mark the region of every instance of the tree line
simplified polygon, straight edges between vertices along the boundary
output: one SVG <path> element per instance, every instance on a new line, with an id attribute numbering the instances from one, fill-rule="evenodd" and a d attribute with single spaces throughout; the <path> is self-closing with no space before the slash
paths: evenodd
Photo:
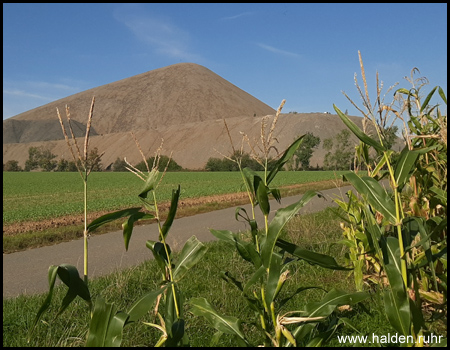
<path id="1" fill-rule="evenodd" d="M 349 130 L 345 129 L 331 138 L 323 139 L 323 148 L 326 152 L 322 167 L 317 166 L 311 166 L 310 161 L 314 151 L 319 146 L 321 139 L 310 132 L 306 133 L 302 143 L 286 166 L 286 170 L 292 171 L 307 170 L 348 170 L 353 168 L 354 164 L 355 147 L 350 139 L 351 134 Z M 28 151 L 29 156 L 25 163 L 24 169 L 21 168 L 16 160 L 10 160 L 3 164 L 3 171 L 45 171 L 68 172 L 77 171 L 77 167 L 74 161 L 69 161 L 63 158 L 55 160 L 56 156 L 48 148 L 42 147 L 30 147 Z M 229 157 L 220 158 L 210 157 L 205 166 L 204 171 L 240 171 L 235 160 L 240 159 L 242 168 L 247 167 L 255 171 L 260 171 L 265 168 L 249 154 L 237 151 Z M 118 172 L 127 171 L 125 160 L 118 157 L 115 162 L 104 168 L 99 157 L 98 148 L 93 148 L 88 155 L 88 165 L 93 167 L 92 171 L 113 171 Z M 167 156 L 163 155 L 159 158 L 158 167 L 159 171 L 188 171 Z M 397 126 L 384 130 L 384 143 L 391 149 L 396 139 Z M 134 166 L 141 171 L 147 171 L 146 164 L 142 161 Z M 151 168 L 155 161 L 155 157 L 149 157 L 147 162 Z M 275 163 L 275 159 L 269 159 L 268 167 Z"/>

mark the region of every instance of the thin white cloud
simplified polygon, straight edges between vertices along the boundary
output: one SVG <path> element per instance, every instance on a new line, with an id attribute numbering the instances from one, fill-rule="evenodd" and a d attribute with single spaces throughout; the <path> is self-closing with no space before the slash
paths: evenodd
<path id="1" fill-rule="evenodd" d="M 253 14 L 253 12 L 244 12 L 233 16 L 225 17 L 221 18 L 221 20 L 233 20 L 244 16 L 248 16 Z"/>
<path id="2" fill-rule="evenodd" d="M 190 34 L 186 31 L 178 27 L 167 18 L 158 18 L 145 13 L 140 7 L 134 6 L 128 6 L 124 5 L 117 8 L 114 14 L 114 18 L 128 27 L 138 39 L 148 44 L 155 49 L 157 53 L 180 59 L 193 60 L 198 60 L 199 56 L 190 52 L 189 44 L 191 40 Z"/>
<path id="3" fill-rule="evenodd" d="M 3 89 L 3 94 L 11 95 L 15 96 L 26 97 L 34 98 L 42 100 L 51 101 L 53 101 L 53 99 L 48 97 L 20 90 L 9 90 Z"/>
<path id="4" fill-rule="evenodd" d="M 257 45 L 262 48 L 266 50 L 274 53 L 283 55 L 287 56 L 296 57 L 301 57 L 301 55 L 296 53 L 291 52 L 275 48 L 271 46 L 259 43 Z"/>
<path id="5" fill-rule="evenodd" d="M 68 84 L 57 82 L 56 83 L 43 81 L 16 81 L 6 80 L 3 84 L 3 119 L 8 118 L 48 103 L 68 96 L 83 90 L 86 83 L 79 81 L 74 86 Z"/>

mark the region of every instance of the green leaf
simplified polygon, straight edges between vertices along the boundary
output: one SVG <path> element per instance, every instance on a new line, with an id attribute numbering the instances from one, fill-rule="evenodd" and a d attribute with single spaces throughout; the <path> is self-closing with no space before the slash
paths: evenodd
<path id="1" fill-rule="evenodd" d="M 163 243 L 149 240 L 146 243 L 146 247 L 149 248 L 152 252 L 154 257 L 160 268 L 161 272 L 165 275 L 166 269 L 166 267 L 168 263 L 168 257 L 167 255 L 168 253 L 170 257 L 171 253 L 170 246 L 166 245 L 167 249 L 167 253 L 165 247 Z"/>
<path id="2" fill-rule="evenodd" d="M 334 258 L 328 255 L 322 254 L 299 248 L 298 246 L 294 244 L 281 239 L 277 239 L 276 246 L 297 257 L 308 262 L 309 263 L 318 265 L 325 268 L 336 270 L 352 270 L 352 268 L 349 268 L 338 265 Z"/>
<path id="3" fill-rule="evenodd" d="M 266 273 L 266 269 L 262 264 L 247 282 L 244 287 L 243 291 L 244 295 L 249 289 L 254 284 Z"/>
<path id="4" fill-rule="evenodd" d="M 397 220 L 395 212 L 395 205 L 386 192 L 377 181 L 370 177 L 366 176 L 361 177 L 354 173 L 348 173 L 342 176 L 347 179 L 355 188 L 360 194 L 364 196 L 367 201 L 387 219 L 390 223 L 395 224 L 397 223 Z"/>
<path id="5" fill-rule="evenodd" d="M 407 294 L 402 276 L 401 270 L 400 251 L 398 239 L 393 237 L 382 238 L 380 241 L 380 245 L 383 252 L 383 262 L 385 271 L 389 281 L 390 288 L 384 293 L 385 299 L 385 306 L 386 314 L 393 328 L 401 334 L 406 336 L 410 334 L 411 313 L 410 312 L 409 298 Z"/>
<path id="6" fill-rule="evenodd" d="M 278 203 L 281 203 L 281 193 L 279 189 L 275 188 L 271 188 L 269 192 L 270 193 L 271 193 Z"/>
<path id="7" fill-rule="evenodd" d="M 151 170 L 147 177 L 146 182 L 143 189 L 139 195 L 139 197 L 143 198 L 147 198 L 149 192 L 153 190 L 157 184 L 158 180 L 159 171 L 156 168 Z"/>
<path id="8" fill-rule="evenodd" d="M 420 109 L 420 112 L 424 112 L 422 111 L 428 106 L 429 102 L 437 88 L 437 85 L 436 88 L 435 86 L 427 96 Z"/>
<path id="9" fill-rule="evenodd" d="M 193 236 L 187 240 L 180 254 L 177 265 L 173 272 L 173 278 L 176 283 L 185 275 L 187 271 L 200 261 L 200 260 L 207 251 L 207 247 L 202 243 L 194 236 Z"/>
<path id="10" fill-rule="evenodd" d="M 275 216 L 269 225 L 268 232 L 265 242 L 262 246 L 261 254 L 262 262 L 267 269 L 270 265 L 270 262 L 276 242 L 284 227 L 291 218 L 310 200 L 318 194 L 315 191 L 309 190 L 303 196 L 297 203 L 294 203 L 284 208 L 278 210 Z"/>
<path id="11" fill-rule="evenodd" d="M 95 303 L 93 315 L 91 320 L 86 343 L 86 347 L 118 347 L 121 345 L 123 332 L 123 328 L 129 316 L 123 312 L 117 312 L 117 308 L 114 304 L 106 303 L 102 297 L 98 297 Z"/>
<path id="12" fill-rule="evenodd" d="M 130 241 L 133 229 L 134 222 L 135 222 L 141 219 L 153 219 L 155 215 L 149 214 L 147 214 L 143 212 L 137 212 L 137 213 L 130 215 L 127 221 L 126 221 L 122 224 L 123 230 L 123 235 L 126 251 L 128 250 L 129 245 L 129 241 Z"/>
<path id="13" fill-rule="evenodd" d="M 235 317 L 231 316 L 226 316 L 220 315 L 208 301 L 204 298 L 191 298 L 189 302 L 192 308 L 191 311 L 195 316 L 201 316 L 205 317 L 212 326 L 217 330 L 223 333 L 228 334 L 234 335 L 242 340 L 248 345 L 248 344 L 242 331 L 241 321 Z"/>
<path id="14" fill-rule="evenodd" d="M 165 291 L 170 284 L 167 284 L 158 290 L 147 293 L 138 299 L 132 306 L 127 313 L 129 317 L 126 324 L 133 322 L 135 322 L 149 312 L 153 306 L 154 303 L 159 295 Z"/>
<path id="15" fill-rule="evenodd" d="M 338 107 L 333 104 L 333 106 L 338 115 L 347 127 L 363 142 L 375 148 L 378 152 L 382 152 L 386 150 L 378 141 L 374 140 L 371 138 L 366 134 L 346 115 L 340 111 Z"/>
<path id="16" fill-rule="evenodd" d="M 181 340 L 182 340 L 185 335 L 185 323 L 184 319 L 178 319 L 172 324 L 171 329 L 171 331 L 166 343 L 166 347 L 176 347 L 180 341 Z"/>
<path id="17" fill-rule="evenodd" d="M 268 216 L 270 212 L 270 206 L 268 197 L 268 193 L 269 189 L 268 188 L 264 183 L 262 179 L 258 176 L 254 176 L 254 187 L 256 195 L 256 197 L 259 203 L 259 205 L 264 216 Z"/>
<path id="18" fill-rule="evenodd" d="M 441 97 L 445 103 L 446 105 L 447 103 L 447 101 L 446 96 L 442 88 L 440 86 L 438 90 L 438 91 Z"/>
<path id="19" fill-rule="evenodd" d="M 235 242 L 233 232 L 232 232 L 228 230 L 218 230 L 210 229 L 210 232 L 218 239 L 230 242 Z"/>
<path id="20" fill-rule="evenodd" d="M 257 176 L 258 176 L 256 172 L 251 169 L 247 167 L 243 169 L 241 173 L 243 177 L 246 190 L 252 197 L 254 200 L 254 185 L 253 187 L 254 181 L 254 177 Z"/>
<path id="21" fill-rule="evenodd" d="M 43 313 L 47 310 L 50 305 L 52 297 L 57 274 L 58 266 L 54 265 L 53 265 L 49 267 L 48 273 L 49 287 L 49 291 L 46 298 L 44 302 L 38 311 L 34 320 L 28 332 L 27 341 L 28 342 L 30 342 L 31 338 L 31 336 L 38 322 L 42 316 Z"/>
<path id="22" fill-rule="evenodd" d="M 274 252 L 272 257 L 267 280 L 265 292 L 265 297 L 267 305 L 270 305 L 274 300 L 277 289 L 278 283 L 280 279 L 282 266 L 282 255 Z"/>
<path id="23" fill-rule="evenodd" d="M 256 250 L 254 246 L 251 242 L 246 242 L 242 240 L 236 235 L 234 235 L 234 239 L 236 247 L 238 251 L 242 258 L 251 263 L 256 267 L 254 268 L 259 268 L 261 265 L 261 258 L 259 254 Z"/>
<path id="24" fill-rule="evenodd" d="M 274 167 L 270 172 L 266 180 L 266 184 L 269 185 L 276 175 L 280 170 L 292 157 L 300 146 L 303 141 L 303 139 L 306 135 L 306 134 L 301 136 L 290 145 L 285 151 L 280 159 L 275 163 Z"/>
<path id="25" fill-rule="evenodd" d="M 400 191 L 409 179 L 411 170 L 412 170 L 419 155 L 419 153 L 414 151 L 409 150 L 406 145 L 400 154 L 400 156 L 395 166 L 394 175 L 395 181 L 399 187 Z"/>
<path id="26" fill-rule="evenodd" d="M 178 185 L 178 189 L 172 191 L 172 197 L 171 204 L 167 218 L 163 225 L 162 229 L 162 233 L 163 237 L 166 237 L 169 230 L 172 224 L 176 214 L 178 202 L 180 194 L 180 185 Z"/>
<path id="27" fill-rule="evenodd" d="M 335 289 L 331 289 L 320 302 L 311 302 L 305 306 L 305 310 L 309 318 L 310 317 L 329 316 L 335 309 L 336 307 L 344 305 L 353 305 L 367 299 L 370 295 L 365 292 L 361 292 L 349 293 Z"/>
<path id="28" fill-rule="evenodd" d="M 138 208 L 130 208 L 118 211 L 104 215 L 92 221 L 87 227 L 87 231 L 90 232 L 94 231 L 94 230 L 103 225 L 114 220 L 125 217 L 130 216 L 139 212 L 142 208 L 140 207 Z"/>
<path id="29" fill-rule="evenodd" d="M 367 292 L 361 292 L 349 293 L 335 289 L 331 289 L 320 302 L 311 302 L 305 306 L 306 317 L 328 317 L 338 306 L 347 305 L 352 305 L 360 302 L 371 296 Z M 309 335 L 315 326 L 314 322 L 313 323 L 303 324 L 296 328 L 292 333 L 296 340 L 299 341 L 306 336 Z"/>
<path id="30" fill-rule="evenodd" d="M 84 281 L 80 277 L 77 268 L 74 266 L 66 264 L 62 264 L 58 266 L 57 271 L 58 276 L 61 280 L 69 289 L 66 295 L 63 300 L 59 311 L 56 317 L 58 317 L 68 306 L 75 298 L 77 296 L 79 296 L 90 304 L 91 302 L 91 298 L 89 290 L 87 286 Z"/>

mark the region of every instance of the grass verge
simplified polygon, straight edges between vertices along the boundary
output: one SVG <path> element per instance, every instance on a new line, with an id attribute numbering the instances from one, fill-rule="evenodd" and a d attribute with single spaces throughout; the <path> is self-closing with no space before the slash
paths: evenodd
<path id="1" fill-rule="evenodd" d="M 65 346 L 83 346 L 88 329 L 89 315 L 87 305 L 78 297 L 57 321 L 53 321 L 66 291 L 65 287 L 57 286 L 51 307 L 40 323 L 30 343 L 26 344 L 26 334 L 46 294 L 19 297 L 3 300 L 3 347 L 42 346 L 48 347 Z M 189 278 L 183 280 L 180 287 L 188 301 L 192 297 L 204 297 L 222 313 L 248 320 L 243 326 L 250 331 L 253 326 L 251 322 L 254 316 L 236 287 L 227 283 L 219 277 L 222 270 L 230 271 L 236 278 L 245 280 L 251 270 L 249 263 L 240 258 L 233 247 L 220 241 L 206 243 L 209 249 L 204 258 L 189 272 Z M 106 300 L 118 300 L 118 309 L 127 310 L 134 300 L 144 293 L 157 288 L 160 278 L 155 260 L 149 260 L 138 266 L 115 272 L 110 275 L 90 280 L 90 289 L 94 296 L 102 295 Z M 297 243 L 300 247 L 331 254 L 342 264 L 342 247 L 334 244 L 342 235 L 338 220 L 329 208 L 323 212 L 296 217 L 289 225 L 284 237 Z M 293 267 L 283 293 L 290 294 L 299 287 L 311 285 L 320 286 L 328 290 L 334 288 L 350 291 L 354 290 L 352 279 L 348 277 L 348 272 L 327 270 L 299 261 Z M 343 316 L 350 318 L 358 330 L 363 334 L 368 333 L 383 334 L 392 333 L 382 311 L 382 304 L 375 293 L 373 298 L 365 302 L 364 306 L 342 311 Z M 139 322 L 125 328 L 122 346 L 154 346 L 161 335 L 151 328 Z M 191 346 L 198 347 L 209 346 L 215 330 L 210 327 L 203 318 L 194 317 L 187 308 L 186 313 L 187 334 L 190 336 Z M 308 290 L 298 295 L 286 305 L 287 310 L 300 310 L 307 302 L 318 300 L 323 292 L 316 290 Z M 218 346 L 238 346 L 232 337 L 223 335 Z M 347 327 L 340 327 L 337 334 L 356 334 Z M 155 317 L 149 313 L 142 321 L 153 322 Z M 336 341 L 332 340 L 332 346 L 344 346 Z M 259 344 L 256 331 L 253 343 Z M 371 316 L 364 310 L 369 309 Z"/>

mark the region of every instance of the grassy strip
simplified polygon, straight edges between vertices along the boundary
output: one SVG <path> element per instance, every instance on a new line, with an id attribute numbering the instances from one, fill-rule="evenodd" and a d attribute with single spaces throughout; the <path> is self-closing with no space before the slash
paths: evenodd
<path id="1" fill-rule="evenodd" d="M 40 231 L 31 231 L 13 235 L 3 236 L 3 253 L 6 254 L 55 244 L 81 238 L 82 237 L 83 225 L 67 225 L 69 226 L 51 228 Z M 248 203 L 248 199 L 244 194 L 242 198 L 229 201 L 215 201 L 204 203 L 200 203 L 190 206 L 183 207 L 182 204 L 177 212 L 177 218 L 185 217 L 240 205 Z M 304 192 L 309 189 L 318 190 L 318 191 L 336 187 L 336 181 L 328 180 L 324 181 L 281 188 L 282 197 L 293 196 Z M 122 221 L 117 221 L 101 227 L 92 233 L 95 235 L 102 234 L 117 230 L 121 230 Z M 164 218 L 167 212 L 166 206 L 162 202 L 162 217 Z M 147 224 L 152 221 L 143 221 L 136 224 Z"/>
<path id="2" fill-rule="evenodd" d="M 3 347 L 11 347 L 34 346 L 32 347 L 83 346 L 86 337 L 89 314 L 87 305 L 80 299 L 71 304 L 57 322 L 52 321 L 66 292 L 65 287 L 59 286 L 56 290 L 50 311 L 39 325 L 30 345 L 26 343 L 26 333 L 46 294 L 26 296 L 3 300 Z M 221 313 L 249 320 L 253 320 L 254 314 L 247 306 L 236 287 L 227 283 L 219 277 L 222 270 L 228 270 L 238 279 L 246 279 L 249 271 L 249 264 L 237 256 L 235 249 L 223 242 L 217 241 L 207 243 L 209 250 L 199 264 L 192 269 L 188 278 L 183 281 L 181 288 L 185 294 L 186 300 L 200 296 L 207 298 Z M 150 260 L 138 266 L 119 271 L 107 276 L 90 280 L 90 288 L 94 296 L 101 295 L 107 300 L 115 300 L 119 309 L 127 310 L 134 300 L 144 293 L 157 288 L 160 277 L 154 260 Z M 323 212 L 298 217 L 289 225 L 286 238 L 295 242 L 303 248 L 315 247 L 317 252 L 329 253 L 338 259 L 343 256 L 341 246 L 333 245 L 342 235 L 338 221 L 330 209 Z M 337 288 L 349 291 L 353 290 L 353 281 L 347 277 L 348 272 L 327 270 L 300 261 L 293 265 L 288 283 L 283 293 L 289 294 L 301 286 L 316 285 L 326 289 Z M 353 324 L 363 333 L 387 334 L 392 331 L 385 320 L 380 301 L 376 295 L 365 303 L 372 315 L 368 315 L 360 308 L 343 311 L 344 316 L 351 317 Z M 125 327 L 123 346 L 153 346 L 161 335 L 152 328 L 139 323 Z M 187 311 L 187 332 L 194 347 L 208 346 L 215 331 L 209 326 L 203 318 L 195 318 Z M 308 302 L 319 299 L 322 293 L 317 290 L 309 290 L 300 294 L 289 303 L 288 310 L 300 310 Z M 238 346 L 231 337 L 223 335 L 218 346 Z M 339 327 L 339 334 L 356 334 L 351 329 Z M 141 321 L 154 322 L 154 316 L 149 314 Z M 331 342 L 333 346 L 343 346 L 336 341 Z M 255 344 L 259 344 L 260 339 L 253 339 Z M 249 322 L 244 327 L 253 327 Z"/>

